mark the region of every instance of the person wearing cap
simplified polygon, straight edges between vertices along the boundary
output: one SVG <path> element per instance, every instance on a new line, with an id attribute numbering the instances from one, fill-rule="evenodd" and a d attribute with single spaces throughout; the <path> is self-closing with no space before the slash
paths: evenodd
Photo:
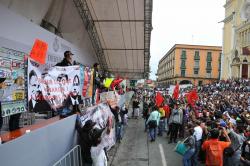
<path id="1" fill-rule="evenodd" d="M 62 66 L 60 67 L 66 66 L 70 66 L 74 65 L 73 62 L 73 58 L 72 57 L 74 54 L 70 51 L 65 51 L 64 54 L 64 59 L 60 62 L 55 65 L 58 66 Z"/>

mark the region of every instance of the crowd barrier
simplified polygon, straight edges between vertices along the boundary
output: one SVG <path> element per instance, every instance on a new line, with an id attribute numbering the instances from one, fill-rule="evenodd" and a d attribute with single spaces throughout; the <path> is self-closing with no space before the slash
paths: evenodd
<path id="1" fill-rule="evenodd" d="M 72 115 L 72 116 L 59 120 L 61 118 L 57 117 L 45 121 L 39 126 L 34 125 L 26 127 L 16 131 L 14 131 L 15 135 L 19 135 L 19 137 L 15 139 L 12 138 L 13 134 L 8 133 L 7 137 L 3 137 L 5 142 L 6 138 L 8 142 L 0 145 L 0 156 L 1 166 L 20 166 L 18 165 L 27 166 L 50 166 L 57 162 L 60 158 L 70 151 L 71 149 L 77 145 L 77 133 L 75 129 L 76 121 L 76 115 Z M 25 132 L 26 128 L 32 130 L 28 133 Z M 35 126 L 38 128 L 31 128 Z M 8 140 L 13 140 L 9 142 Z"/>
<path id="2" fill-rule="evenodd" d="M 52 166 L 82 166 L 81 148 L 78 144 L 77 146 L 76 146 L 72 149 L 59 160 Z"/>

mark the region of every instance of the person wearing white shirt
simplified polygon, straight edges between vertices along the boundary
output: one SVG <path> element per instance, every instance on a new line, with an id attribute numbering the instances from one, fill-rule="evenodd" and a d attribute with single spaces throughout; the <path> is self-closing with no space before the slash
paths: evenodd
<path id="1" fill-rule="evenodd" d="M 90 151 L 91 153 L 92 163 L 93 161 L 92 165 L 95 166 L 107 166 L 107 157 L 105 153 L 103 145 L 100 144 L 102 140 L 102 134 L 105 129 L 100 129 L 97 128 L 93 129 L 93 130 L 90 135 L 92 139 L 92 146 Z"/>
<path id="2" fill-rule="evenodd" d="M 198 158 L 198 157 L 200 150 L 201 146 L 201 142 L 203 131 L 202 126 L 201 128 L 201 123 L 200 121 L 196 121 L 196 127 L 194 127 L 194 132 L 193 136 L 194 136 L 196 141 L 195 142 L 195 152 L 193 156 L 194 166 L 195 166 L 199 165 Z"/>

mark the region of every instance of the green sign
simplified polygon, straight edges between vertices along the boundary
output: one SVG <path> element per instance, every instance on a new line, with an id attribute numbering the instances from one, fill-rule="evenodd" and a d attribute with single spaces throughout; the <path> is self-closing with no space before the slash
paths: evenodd
<path id="1" fill-rule="evenodd" d="M 24 112 L 26 111 L 25 106 L 25 101 L 23 100 L 19 100 L 21 101 L 13 101 L 3 102 L 1 103 L 2 111 L 2 117 L 4 117 L 15 114 Z"/>
<path id="2" fill-rule="evenodd" d="M 137 82 L 137 80 L 130 80 L 130 85 L 131 87 L 135 87 L 135 86 Z"/>

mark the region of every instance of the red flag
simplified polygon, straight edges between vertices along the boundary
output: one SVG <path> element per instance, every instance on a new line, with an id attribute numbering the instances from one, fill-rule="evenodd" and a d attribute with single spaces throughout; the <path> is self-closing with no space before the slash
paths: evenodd
<path id="1" fill-rule="evenodd" d="M 176 84 L 172 97 L 176 100 L 178 99 L 179 95 L 179 86 L 180 85 Z"/>
<path id="2" fill-rule="evenodd" d="M 187 100 L 189 104 L 193 107 L 194 107 L 195 103 L 198 99 L 199 98 L 197 93 L 196 90 L 197 89 L 193 89 L 187 96 Z"/>
<path id="3" fill-rule="evenodd" d="M 110 86 L 112 90 L 117 86 L 124 80 L 120 78 L 115 78 L 117 79 L 113 80 Z"/>
<path id="4" fill-rule="evenodd" d="M 155 101 L 156 99 L 156 104 L 158 107 L 163 103 L 164 99 L 160 93 L 158 91 L 156 94 Z"/>

